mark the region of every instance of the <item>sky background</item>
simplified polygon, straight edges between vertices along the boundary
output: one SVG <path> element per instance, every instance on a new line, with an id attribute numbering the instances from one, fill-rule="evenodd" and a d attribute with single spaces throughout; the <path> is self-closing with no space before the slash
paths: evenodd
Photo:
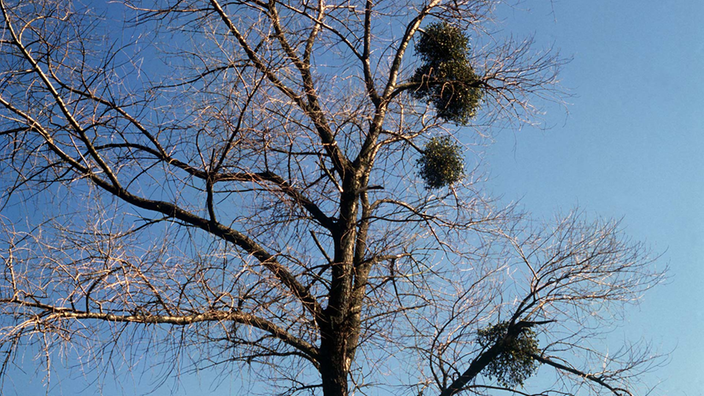
<path id="1" fill-rule="evenodd" d="M 704 328 L 704 245 L 704 11 L 704 1 L 696 0 L 670 2 L 615 0 L 574 1 L 558 0 L 552 2 L 530 1 L 513 8 L 503 7 L 499 12 L 504 29 L 516 35 L 534 34 L 538 45 L 553 46 L 572 61 L 565 66 L 561 74 L 562 85 L 569 91 L 567 111 L 547 106 L 546 130 L 532 128 L 499 132 L 494 145 L 487 150 L 491 189 L 506 201 L 519 201 L 525 209 L 540 217 L 548 217 L 557 211 L 565 212 L 578 206 L 590 215 L 621 219 L 626 233 L 634 239 L 646 242 L 654 252 L 662 254 L 656 266 L 670 265 L 669 282 L 646 294 L 640 305 L 628 311 L 624 326 L 612 336 L 651 339 L 661 352 L 671 352 L 669 364 L 648 375 L 648 383 L 659 383 L 654 395 L 704 396 L 704 344 L 701 339 Z"/>
<path id="2" fill-rule="evenodd" d="M 640 305 L 629 310 L 622 327 L 613 334 L 613 338 L 649 339 L 663 352 L 670 352 L 669 364 L 648 375 L 647 382 L 660 383 L 652 395 L 704 396 L 704 307 L 701 299 L 704 288 L 704 156 L 704 1 L 616 0 L 567 1 L 530 0 L 516 7 L 500 7 L 498 15 L 502 32 L 520 37 L 534 34 L 538 47 L 559 49 L 564 57 L 572 58 L 561 73 L 562 85 L 570 94 L 568 107 L 546 105 L 545 129 L 524 127 L 521 131 L 503 130 L 496 135 L 495 144 L 487 149 L 485 161 L 489 167 L 489 188 L 506 202 L 519 201 L 523 208 L 538 217 L 547 217 L 579 207 L 593 217 L 620 218 L 628 235 L 647 244 L 662 256 L 656 263 L 659 267 L 670 266 L 669 281 L 648 293 Z M 205 373 L 200 376 L 184 376 L 178 394 L 229 394 L 239 388 L 228 380 L 216 391 L 209 390 L 212 377 Z M 17 394 L 41 394 L 41 379 L 18 375 L 12 380 Z M 103 394 L 131 394 L 135 386 L 107 385 Z M 74 394 L 73 384 L 55 383 L 51 394 Z M 171 395 L 172 384 L 167 384 L 153 395 Z"/>

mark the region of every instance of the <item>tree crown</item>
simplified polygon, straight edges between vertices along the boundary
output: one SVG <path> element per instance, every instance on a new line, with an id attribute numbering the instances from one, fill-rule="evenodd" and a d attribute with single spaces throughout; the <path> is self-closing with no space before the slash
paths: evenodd
<path id="1" fill-rule="evenodd" d="M 514 206 L 499 205 L 483 187 L 477 166 L 466 166 L 462 148 L 488 130 L 458 125 L 530 120 L 535 99 L 554 89 L 559 58 L 532 50 L 530 43 L 486 35 L 492 29 L 476 29 L 470 37 L 490 44 L 469 48 L 469 34 L 458 26 L 479 26 L 489 19 L 494 0 L 433 0 L 318 2 L 305 0 L 229 1 L 218 0 L 93 2 L 62 0 L 0 0 L 0 187 L 3 215 L 0 219 L 0 333 L 1 375 L 6 375 L 23 353 L 33 348 L 50 373 L 52 359 L 79 351 L 80 378 L 99 378 L 124 362 L 151 365 L 171 377 L 181 365 L 247 375 L 244 393 L 341 396 L 369 392 L 449 396 L 526 385 L 539 347 L 533 332 L 490 320 L 511 317 L 514 324 L 533 320 L 542 342 L 537 362 L 561 378 L 532 394 L 566 394 L 585 385 L 622 396 L 632 392 L 631 375 L 649 362 L 647 354 L 616 354 L 590 347 L 583 329 L 608 329 L 615 319 L 601 313 L 632 301 L 661 279 L 642 245 L 624 238 L 616 222 L 586 220 L 577 211 L 545 224 L 534 222 Z"/>

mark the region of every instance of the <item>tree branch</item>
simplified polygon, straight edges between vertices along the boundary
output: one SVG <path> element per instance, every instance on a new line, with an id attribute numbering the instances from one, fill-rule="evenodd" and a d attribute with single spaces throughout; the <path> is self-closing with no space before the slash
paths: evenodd
<path id="1" fill-rule="evenodd" d="M 547 358 L 541 355 L 533 354 L 532 357 L 541 363 L 551 366 L 558 369 L 578 376 L 595 383 L 607 389 L 617 396 L 634 396 L 631 392 L 626 389 L 612 386 L 605 381 L 603 377 L 576 369 Z"/>
<path id="2" fill-rule="evenodd" d="M 41 303 L 21 300 L 17 298 L 0 300 L 0 303 L 17 305 L 41 310 L 43 312 L 29 320 L 33 322 L 46 322 L 57 319 L 98 320 L 102 321 L 147 324 L 168 324 L 178 326 L 184 326 L 204 322 L 215 322 L 230 321 L 251 326 L 267 332 L 277 339 L 301 351 L 307 359 L 317 366 L 319 355 L 317 347 L 291 334 L 283 328 L 267 320 L 245 312 L 237 311 L 222 311 L 216 310 L 190 315 L 123 315 L 99 312 L 88 312 L 62 307 L 58 307 Z"/>
<path id="3" fill-rule="evenodd" d="M 272 22 L 277 32 L 277 36 L 287 55 L 297 67 L 303 78 L 303 84 L 308 103 L 303 100 L 302 96 L 297 94 L 283 83 L 264 63 L 251 48 L 244 37 L 228 16 L 217 0 L 210 0 L 211 4 L 250 59 L 258 69 L 266 75 L 270 82 L 301 108 L 314 124 L 324 147 L 337 171 L 344 178 L 350 167 L 350 162 L 339 148 L 318 101 L 313 85 L 313 81 L 308 68 L 298 58 L 283 37 L 283 33 L 280 26 L 277 30 L 278 22 L 274 20 L 276 15 L 272 13 Z"/>

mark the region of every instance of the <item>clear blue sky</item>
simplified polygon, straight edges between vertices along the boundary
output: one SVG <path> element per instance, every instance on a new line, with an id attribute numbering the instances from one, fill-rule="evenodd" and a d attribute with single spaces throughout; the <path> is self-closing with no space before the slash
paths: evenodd
<path id="1" fill-rule="evenodd" d="M 663 253 L 658 265 L 671 265 L 670 282 L 647 293 L 640 305 L 629 311 L 623 328 L 613 335 L 652 339 L 662 352 L 672 351 L 668 365 L 649 375 L 651 383 L 661 382 L 654 395 L 704 396 L 704 305 L 701 300 L 704 289 L 704 0 L 663 1 L 607 0 L 577 1 L 557 0 L 553 2 L 529 1 L 514 9 L 502 8 L 500 13 L 506 31 L 534 34 L 539 45 L 553 45 L 572 60 L 561 73 L 562 85 L 570 90 L 568 113 L 549 107 L 545 122 L 552 127 L 544 131 L 530 128 L 501 132 L 487 154 L 493 191 L 508 200 L 519 200 L 525 209 L 539 216 L 548 216 L 558 210 L 567 211 L 578 205 L 591 214 L 622 219 L 628 235 L 649 244 L 655 252 Z"/>
<path id="2" fill-rule="evenodd" d="M 561 73 L 562 85 L 570 91 L 568 114 L 561 108 L 548 106 L 545 122 L 550 128 L 500 132 L 486 154 L 491 176 L 489 184 L 495 194 L 502 195 L 507 202 L 519 200 L 526 210 L 543 217 L 579 206 L 592 215 L 621 218 L 628 234 L 635 239 L 646 241 L 656 253 L 663 253 L 658 265 L 671 265 L 670 281 L 647 294 L 640 305 L 629 311 L 623 328 L 614 333 L 614 337 L 644 338 L 652 340 L 662 352 L 672 351 L 668 365 L 649 375 L 649 383 L 661 382 L 653 395 L 704 396 L 704 306 L 700 299 L 704 286 L 704 141 L 704 1 L 616 0 L 567 1 L 530 0 L 515 8 L 501 7 L 499 13 L 504 31 L 517 37 L 534 34 L 539 47 L 555 46 L 564 56 L 574 58 Z M 185 376 L 179 394 L 208 394 L 213 375 L 204 373 L 200 376 Z M 137 389 L 130 383 L 121 388 L 108 384 L 103 394 L 130 394 Z M 24 384 L 27 379 L 18 375 L 13 381 L 18 394 L 35 394 Z M 237 385 L 227 380 L 214 394 L 236 394 Z M 57 384 L 51 394 L 73 394 L 70 384 Z M 170 384 L 156 391 L 153 395 L 171 395 Z M 40 379 L 34 379 L 31 389 L 41 391 Z"/>

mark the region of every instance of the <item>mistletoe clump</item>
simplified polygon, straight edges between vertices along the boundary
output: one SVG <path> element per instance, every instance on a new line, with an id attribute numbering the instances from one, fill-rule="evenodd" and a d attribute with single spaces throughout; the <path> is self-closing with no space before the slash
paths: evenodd
<path id="1" fill-rule="evenodd" d="M 535 332 L 529 328 L 522 329 L 519 334 L 513 337 L 507 337 L 508 323 L 504 322 L 478 331 L 478 342 L 484 349 L 504 340 L 500 354 L 485 367 L 486 373 L 491 379 L 496 379 L 500 385 L 510 388 L 523 385 L 524 381 L 536 371 L 538 364 L 534 357 L 540 353 Z"/>
<path id="2" fill-rule="evenodd" d="M 424 148 L 422 156 L 418 159 L 419 173 L 421 177 L 426 183 L 426 189 L 435 189 L 450 185 L 460 180 L 464 175 L 464 162 L 461 147 L 448 136 L 432 137 Z"/>
<path id="3" fill-rule="evenodd" d="M 426 28 L 416 45 L 415 49 L 424 64 L 417 69 L 411 80 L 419 85 L 412 95 L 418 99 L 425 99 L 435 107 L 438 117 L 464 126 L 475 114 L 482 97 L 482 93 L 479 82 L 479 78 L 470 64 L 469 47 L 469 39 L 460 29 L 445 22 L 432 23 Z"/>

